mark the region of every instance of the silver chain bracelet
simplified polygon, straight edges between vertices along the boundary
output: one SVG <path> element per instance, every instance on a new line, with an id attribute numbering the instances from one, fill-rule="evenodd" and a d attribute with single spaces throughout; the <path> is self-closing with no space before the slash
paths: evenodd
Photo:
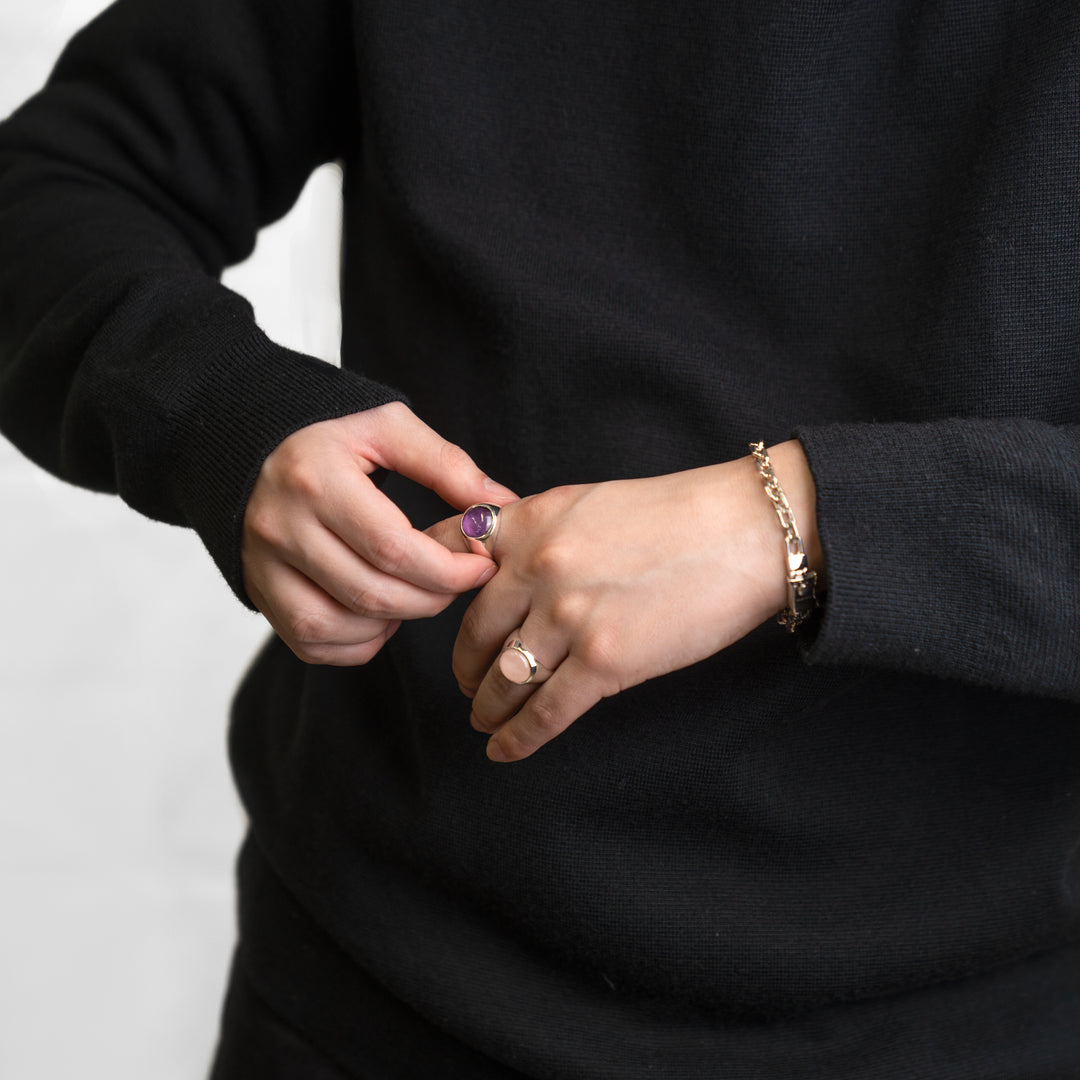
<path id="1" fill-rule="evenodd" d="M 777 621 L 792 633 L 808 618 L 818 605 L 816 593 L 817 573 L 810 570 L 793 512 L 774 472 L 763 442 L 749 443 L 767 494 L 772 503 L 784 532 L 785 548 L 787 566 L 788 606 L 777 614 Z"/>

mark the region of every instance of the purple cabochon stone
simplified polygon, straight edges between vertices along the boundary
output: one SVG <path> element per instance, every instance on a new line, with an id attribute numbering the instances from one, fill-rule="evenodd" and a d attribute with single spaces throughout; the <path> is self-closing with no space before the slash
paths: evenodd
<path id="1" fill-rule="evenodd" d="M 464 534 L 471 539 L 480 540 L 490 532 L 494 521 L 494 516 L 488 508 L 483 506 L 473 506 L 464 513 L 461 527 Z"/>

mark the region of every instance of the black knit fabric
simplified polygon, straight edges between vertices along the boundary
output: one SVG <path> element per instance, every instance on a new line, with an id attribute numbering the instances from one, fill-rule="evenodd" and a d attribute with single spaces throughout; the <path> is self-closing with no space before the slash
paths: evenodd
<path id="1" fill-rule="evenodd" d="M 670 472 L 744 455 L 748 440 L 799 436 L 813 470 L 830 589 L 825 610 L 796 638 L 767 625 L 718 656 L 605 701 L 531 759 L 505 768 L 487 763 L 448 665 L 462 603 L 433 620 L 410 623 L 363 669 L 308 668 L 272 642 L 248 674 L 234 705 L 231 755 L 253 831 L 241 873 L 243 997 L 282 1022 L 288 1044 L 357 1077 L 481 1076 L 589 1080 L 725 1077 L 741 1080 L 1046 1080 L 1080 1074 L 1080 468 L 1080 8 L 1071 0 L 966 4 L 767 0 L 654 4 L 563 0 L 532 8 L 486 0 L 191 0 L 181 6 L 122 0 L 73 42 L 45 90 L 0 128 L 0 424 L 34 460 L 76 482 L 118 492 L 141 512 L 194 527 L 239 595 L 238 535 L 245 499 L 264 455 L 297 426 L 400 398 L 514 490 Z M 250 250 L 257 227 L 286 211 L 315 165 L 336 157 L 345 167 L 343 370 L 273 346 L 215 274 Z M 421 526 L 448 512 L 432 495 L 391 476 L 385 488 Z"/>

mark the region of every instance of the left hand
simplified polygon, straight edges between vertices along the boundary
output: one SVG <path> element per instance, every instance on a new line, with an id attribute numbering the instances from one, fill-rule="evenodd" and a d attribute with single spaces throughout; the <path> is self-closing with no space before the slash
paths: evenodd
<path id="1" fill-rule="evenodd" d="M 455 646 L 452 666 L 463 692 L 473 698 L 471 724 L 490 735 L 488 756 L 497 762 L 523 759 L 557 735 L 599 701 L 648 679 L 684 667 L 726 648 L 786 605 L 787 593 L 783 535 L 751 456 L 719 465 L 658 477 L 557 488 L 503 507 L 492 553 L 499 569 L 466 611 Z M 822 569 L 815 524 L 813 482 L 799 443 L 789 442 L 770 449 L 770 457 L 794 511 L 813 569 Z M 541 665 L 536 679 L 524 686 L 503 677 L 496 660 L 510 638 L 519 637 Z M 454 517 L 428 531 L 457 551 L 469 548 Z"/>

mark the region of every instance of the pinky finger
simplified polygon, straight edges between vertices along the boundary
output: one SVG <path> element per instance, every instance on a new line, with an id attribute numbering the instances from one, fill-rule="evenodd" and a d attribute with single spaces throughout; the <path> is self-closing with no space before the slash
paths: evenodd
<path id="1" fill-rule="evenodd" d="M 272 568 L 273 591 L 268 594 L 251 581 L 247 583 L 248 595 L 278 635 L 301 661 L 314 665 L 353 666 L 367 663 L 400 626 L 400 620 L 385 620 L 356 615 L 341 605 L 293 567 L 279 563 Z"/>
<path id="2" fill-rule="evenodd" d="M 321 646 L 319 650 L 320 658 L 306 662 L 329 666 L 348 667 L 361 666 L 371 661 L 401 626 L 401 620 L 387 624 L 383 631 L 370 640 L 353 644 L 337 644 Z"/>

